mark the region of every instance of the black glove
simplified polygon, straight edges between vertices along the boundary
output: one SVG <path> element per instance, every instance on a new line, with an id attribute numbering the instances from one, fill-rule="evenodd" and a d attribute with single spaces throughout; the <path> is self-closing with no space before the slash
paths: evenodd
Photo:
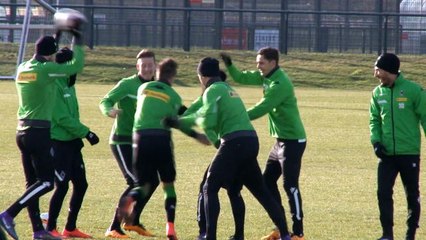
<path id="1" fill-rule="evenodd" d="M 185 114 L 184 113 L 187 109 L 187 107 L 183 105 L 179 108 L 178 112 L 178 116 L 179 115 Z"/>
<path id="2" fill-rule="evenodd" d="M 94 132 L 90 131 L 86 134 L 85 139 L 86 137 L 87 141 L 92 145 L 96 145 L 95 144 L 99 143 L 99 138 Z"/>
<path id="3" fill-rule="evenodd" d="M 227 67 L 231 66 L 232 65 L 232 61 L 230 55 L 229 55 L 225 53 L 220 53 L 220 56 Z"/>
<path id="4" fill-rule="evenodd" d="M 377 142 L 373 144 L 374 151 L 376 156 L 381 159 L 385 157 L 386 156 L 385 151 L 385 147 L 379 142 Z"/>
<path id="5" fill-rule="evenodd" d="M 179 122 L 178 118 L 174 117 L 165 117 L 162 121 L 163 126 L 165 126 L 171 128 L 178 128 L 179 126 Z"/>

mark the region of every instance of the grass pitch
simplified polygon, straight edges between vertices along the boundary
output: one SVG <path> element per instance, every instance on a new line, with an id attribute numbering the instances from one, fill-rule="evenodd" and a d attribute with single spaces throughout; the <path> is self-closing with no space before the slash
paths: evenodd
<path id="1" fill-rule="evenodd" d="M 368 114 L 370 91 L 297 88 L 298 103 L 308 136 L 308 144 L 304 155 L 300 181 L 305 217 L 305 229 L 306 239 L 313 240 L 339 239 L 348 240 L 377 239 L 381 234 L 376 196 L 376 174 L 377 162 L 369 141 Z M 111 153 L 108 144 L 108 137 L 113 120 L 102 115 L 98 108 L 98 101 L 113 85 L 78 84 L 77 88 L 80 104 L 82 121 L 101 137 L 101 142 L 95 146 L 86 145 L 83 150 L 87 171 L 89 187 L 77 224 L 80 229 L 93 235 L 95 239 L 104 239 L 104 233 L 110 223 L 118 198 L 125 187 L 125 182 Z M 177 196 L 176 229 L 179 238 L 184 240 L 193 239 L 197 236 L 196 207 L 198 187 L 204 171 L 215 152 L 215 148 L 202 145 L 174 130 L 175 153 L 177 165 L 177 177 L 176 186 Z M 0 82 L 0 102 L 2 103 L 0 135 L 0 210 L 4 209 L 23 194 L 25 186 L 19 152 L 15 142 L 17 98 L 13 82 Z M 242 193 L 246 202 L 246 240 L 256 240 L 269 232 L 273 225 L 266 213 L 249 192 L 245 188 Z M 142 222 L 158 236 L 153 239 L 165 239 L 165 216 L 162 190 L 158 188 L 142 215 Z M 395 239 L 403 239 L 405 230 L 406 202 L 401 182 L 398 178 L 395 188 Z M 218 225 L 218 239 L 224 239 L 233 234 L 233 221 L 228 199 L 225 192 L 221 191 L 221 213 Z M 266 116 L 253 122 L 258 133 L 261 147 L 258 159 L 262 169 L 274 140 L 268 136 Z M 25 209 L 15 218 L 17 231 L 21 239 L 30 239 L 32 235 L 31 226 Z M 261 98 L 261 89 L 235 86 L 249 108 Z M 187 105 L 200 94 L 198 87 L 176 87 Z M 68 200 L 67 196 L 58 221 L 59 231 L 63 228 L 66 219 Z M 426 234 L 423 214 L 417 239 L 426 239 Z M 47 211 L 50 192 L 40 200 L 41 211 Z M 140 237 L 133 233 L 129 235 L 134 239 L 149 239 Z M 421 185 L 425 182 L 425 173 L 421 171 Z M 280 183 L 282 196 L 285 204 L 287 199 Z M 426 207 L 424 199 L 426 194 L 422 191 L 422 204 Z M 287 220 L 291 222 L 287 206 Z"/>

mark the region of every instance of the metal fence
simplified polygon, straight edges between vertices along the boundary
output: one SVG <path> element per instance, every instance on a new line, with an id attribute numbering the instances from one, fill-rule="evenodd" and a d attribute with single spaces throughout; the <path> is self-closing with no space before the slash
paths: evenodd
<path id="1" fill-rule="evenodd" d="M 422 23 L 426 20 L 426 16 L 422 13 L 412 14 L 405 14 L 386 12 L 313 11 L 277 9 L 273 10 L 257 9 L 194 8 L 188 5 L 181 7 L 112 6 L 78 5 L 52 5 L 61 8 L 66 7 L 75 9 L 84 13 L 90 22 L 85 29 L 86 42 L 91 48 L 100 45 L 121 46 L 159 47 L 164 48 L 181 48 L 189 52 L 192 48 L 233 49 L 254 50 L 264 46 L 272 46 L 278 48 L 283 53 L 290 51 L 337 52 L 364 53 L 379 53 L 383 51 L 390 51 L 399 53 L 422 54 L 426 53 L 426 25 Z M 5 16 L 0 16 L 0 41 L 19 42 L 20 34 L 20 29 L 23 19 L 22 9 L 25 4 L 0 4 L 0 14 L 5 9 Z M 40 35 L 52 32 L 52 14 L 34 3 L 32 10 L 31 26 L 27 42 L 34 42 Z"/>

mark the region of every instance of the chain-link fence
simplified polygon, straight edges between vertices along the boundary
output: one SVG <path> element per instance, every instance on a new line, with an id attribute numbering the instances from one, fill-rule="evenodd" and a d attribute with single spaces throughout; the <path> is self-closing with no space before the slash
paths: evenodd
<path id="1" fill-rule="evenodd" d="M 174 48 L 182 48 L 188 51 L 195 47 L 202 48 L 254 50 L 264 46 L 273 46 L 285 53 L 291 51 L 339 52 L 366 53 L 389 51 L 399 53 L 422 54 L 426 53 L 426 17 L 423 13 L 426 8 L 426 3 L 421 0 L 403 1 L 359 0 L 338 0 L 322 1 L 318 0 L 294 1 L 278 1 L 234 0 L 226 1 L 222 0 L 134 1 L 129 0 L 105 1 L 87 0 L 63 1 L 46 1 L 56 8 L 70 7 L 80 11 L 85 14 L 89 21 L 85 31 L 86 42 L 91 48 L 99 45 Z M 0 0 L 0 41 L 19 42 L 21 25 L 25 11 L 25 4 L 20 0 Z M 32 9 L 32 16 L 28 42 L 32 42 L 41 35 L 52 32 L 52 14 L 34 2 Z"/>

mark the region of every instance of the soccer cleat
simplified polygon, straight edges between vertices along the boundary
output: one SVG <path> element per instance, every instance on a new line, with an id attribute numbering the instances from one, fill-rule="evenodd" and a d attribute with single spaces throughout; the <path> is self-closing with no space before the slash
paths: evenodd
<path id="1" fill-rule="evenodd" d="M 291 235 L 286 235 L 285 237 L 281 239 L 280 237 L 279 240 L 291 240 L 293 239 L 289 236 Z"/>
<path id="2" fill-rule="evenodd" d="M 151 237 L 155 236 L 155 235 L 144 227 L 145 226 L 141 224 L 131 225 L 127 223 L 124 223 L 123 225 L 123 229 L 127 231 L 133 231 L 137 233 L 142 236 L 146 236 Z"/>
<path id="3" fill-rule="evenodd" d="M 40 230 L 33 233 L 33 240 L 63 240 L 61 239 L 63 238 L 54 236 L 48 231 L 44 230 Z"/>
<path id="4" fill-rule="evenodd" d="M 53 231 L 49 231 L 49 232 L 52 236 L 57 237 L 58 237 L 63 239 L 68 238 L 66 237 L 61 234 L 55 229 L 51 230 Z"/>
<path id="5" fill-rule="evenodd" d="M 260 239 L 263 240 L 278 240 L 282 239 L 280 237 L 280 233 L 278 229 L 274 229 L 270 234 L 265 236 Z M 290 238 L 288 239 L 290 240 Z"/>
<path id="6" fill-rule="evenodd" d="M 119 238 L 121 239 L 128 238 L 130 237 L 123 232 L 124 231 L 118 230 L 107 230 L 105 233 L 105 237 L 114 238 Z"/>
<path id="7" fill-rule="evenodd" d="M 378 239 L 379 240 L 393 240 L 393 237 L 389 237 L 383 236 Z"/>
<path id="8" fill-rule="evenodd" d="M 63 230 L 62 234 L 64 237 L 71 238 L 91 238 L 93 237 L 89 235 L 80 231 L 79 229 L 75 228 L 74 230 L 70 231 L 69 231 L 65 229 Z"/>
<path id="9" fill-rule="evenodd" d="M 291 234 L 291 240 L 305 240 L 304 235 L 303 237 L 303 233 L 302 235 Z"/>
<path id="10" fill-rule="evenodd" d="M 12 217 L 9 215 L 7 211 L 2 211 L 4 212 L 0 213 L 0 225 L 13 239 L 17 240 L 19 239 L 15 230 L 15 224 Z"/>
<path id="11" fill-rule="evenodd" d="M 167 240 L 178 240 L 174 227 L 174 223 L 170 222 L 168 222 L 166 226 L 166 230 Z"/>
<path id="12" fill-rule="evenodd" d="M 206 235 L 207 234 L 203 233 L 199 235 L 198 235 L 196 239 L 197 240 L 206 240 Z"/>

